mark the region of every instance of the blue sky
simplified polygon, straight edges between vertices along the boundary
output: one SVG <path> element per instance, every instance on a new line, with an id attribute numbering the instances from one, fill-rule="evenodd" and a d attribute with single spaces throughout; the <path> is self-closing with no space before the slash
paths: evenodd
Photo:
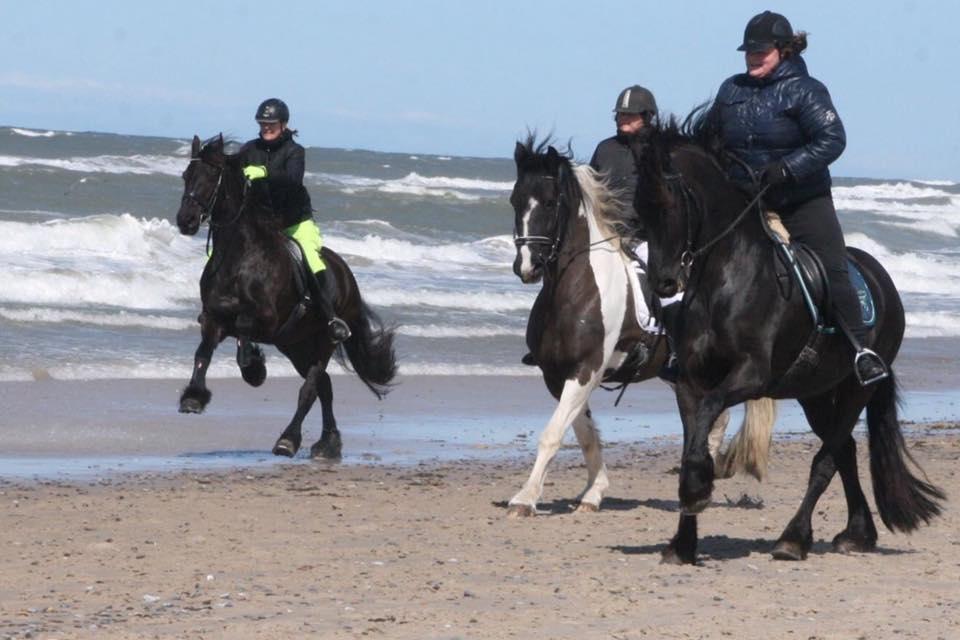
<path id="1" fill-rule="evenodd" d="M 588 158 L 596 142 L 612 132 L 611 107 L 621 87 L 638 82 L 654 90 L 662 110 L 683 114 L 712 95 L 724 78 L 743 69 L 743 55 L 736 51 L 747 19 L 767 7 L 785 14 L 796 28 L 809 32 L 808 67 L 828 87 L 849 134 L 847 151 L 833 166 L 834 175 L 883 178 L 960 179 L 960 2 L 911 0 L 750 2 L 599 0 L 593 3 L 563 0 L 409 1 L 268 2 L 183 0 L 159 2 L 0 0 L 0 124 L 51 129 L 86 130 L 181 137 L 226 132 L 241 138 L 254 136 L 253 112 L 260 99 L 275 95 L 287 101 L 306 145 L 457 155 L 508 156 L 528 126 L 572 141 L 577 157 Z"/>

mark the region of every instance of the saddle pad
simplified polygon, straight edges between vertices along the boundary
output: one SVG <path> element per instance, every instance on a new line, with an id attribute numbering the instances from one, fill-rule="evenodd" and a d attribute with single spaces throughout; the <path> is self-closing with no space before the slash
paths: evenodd
<path id="1" fill-rule="evenodd" d="M 822 314 L 826 288 L 826 280 L 821 262 L 808 247 L 801 245 L 790 245 L 799 265 L 803 280 L 802 284 Z M 876 309 L 872 294 L 857 264 L 848 257 L 848 270 L 851 284 L 856 292 L 859 301 L 864 324 L 868 327 L 873 327 L 876 323 Z"/>

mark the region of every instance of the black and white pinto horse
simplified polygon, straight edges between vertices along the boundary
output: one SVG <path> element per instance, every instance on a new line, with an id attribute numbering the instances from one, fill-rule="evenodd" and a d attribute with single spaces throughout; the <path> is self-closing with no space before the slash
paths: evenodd
<path id="1" fill-rule="evenodd" d="M 273 446 L 274 455 L 294 456 L 302 443 L 301 423 L 319 396 L 324 423 L 321 438 L 311 448 L 311 456 L 333 459 L 341 457 L 341 438 L 332 409 L 333 393 L 327 366 L 331 356 L 348 369 L 347 358 L 355 373 L 378 398 L 387 393 L 397 370 L 393 344 L 394 334 L 363 301 L 354 275 L 342 258 L 325 246 L 321 253 L 336 290 L 334 305 L 339 316 L 347 322 L 353 335 L 341 345 L 331 345 L 326 320 L 305 309 L 297 276 L 298 265 L 291 256 L 290 241 L 282 232 L 281 220 L 267 203 L 264 181 L 246 182 L 238 157 L 225 154 L 222 136 L 203 145 L 194 137 L 190 163 L 183 175 L 184 191 L 176 222 L 182 234 L 194 235 L 204 221 L 210 221 L 212 252 L 200 280 L 202 310 L 200 318 L 202 340 L 196 351 L 192 376 L 180 399 L 180 412 L 201 413 L 212 397 L 206 385 L 206 372 L 217 345 L 229 335 L 238 338 L 238 363 L 244 380 L 254 387 L 262 384 L 266 375 L 263 352 L 253 343 L 273 343 L 289 360 L 304 379 L 294 417 Z"/>
<path id="2" fill-rule="evenodd" d="M 898 395 L 894 376 L 863 388 L 852 371 L 852 352 L 844 337 L 818 332 L 798 286 L 780 288 L 775 249 L 764 228 L 758 207 L 728 181 L 703 118 L 695 111 L 682 128 L 674 121 L 652 128 L 647 147 L 638 162 L 640 179 L 635 204 L 649 234 L 648 278 L 658 295 L 668 296 L 683 288 L 683 307 L 676 326 L 671 326 L 680 365 L 676 393 L 684 428 L 684 444 L 678 489 L 682 512 L 677 533 L 664 552 L 665 562 L 696 562 L 697 515 L 709 502 L 717 469 L 708 443 L 712 423 L 730 406 L 759 397 L 798 398 L 810 426 L 823 443 L 813 460 L 802 504 L 772 549 L 775 559 L 805 559 L 814 541 L 811 518 L 819 498 L 838 471 L 848 506 L 848 525 L 832 540 L 836 551 L 868 551 L 876 547 L 877 533 L 858 478 L 855 440 L 851 432 L 865 407 L 874 495 L 881 520 L 890 530 L 911 531 L 939 514 L 944 496 L 939 488 L 913 475 L 897 416 Z M 877 320 L 868 337 L 868 345 L 892 365 L 904 334 L 904 311 L 895 285 L 881 265 L 866 252 L 848 248 L 848 255 L 861 271 L 874 299 Z"/>
<path id="3" fill-rule="evenodd" d="M 529 477 L 521 490 L 509 501 L 508 516 L 533 516 L 542 493 L 547 467 L 557 452 L 571 422 L 587 464 L 587 485 L 578 499 L 580 511 L 596 511 L 610 482 L 602 459 L 600 438 L 588 404 L 589 396 L 603 382 L 635 382 L 655 377 L 667 355 L 666 340 L 660 340 L 651 324 L 639 277 L 631 258 L 624 253 L 618 232 L 621 204 L 591 167 L 575 165 L 546 141 L 538 144 L 532 136 L 515 147 L 517 178 L 510 200 L 515 212 L 515 273 L 525 283 L 544 282 L 529 315 L 526 342 L 550 392 L 559 402 L 540 437 L 537 456 Z M 719 452 L 728 418 L 726 414 L 717 419 L 710 448 L 727 476 L 744 469 L 759 478 L 764 475 L 775 412 L 774 401 L 765 399 L 748 402 L 742 427 L 723 456 Z"/>

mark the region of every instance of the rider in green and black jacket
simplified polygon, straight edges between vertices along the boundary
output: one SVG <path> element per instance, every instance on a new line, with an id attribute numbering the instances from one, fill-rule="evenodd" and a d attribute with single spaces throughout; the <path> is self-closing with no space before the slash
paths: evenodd
<path id="1" fill-rule="evenodd" d="M 326 281 L 326 266 L 321 258 L 322 238 L 320 231 L 313 219 L 313 212 L 309 195 L 303 183 L 305 167 L 305 150 L 293 138 L 296 132 L 288 128 L 289 109 L 282 100 L 272 98 L 260 103 L 255 118 L 261 128 L 259 137 L 246 143 L 239 152 L 245 165 L 244 173 L 248 180 L 266 179 L 272 207 L 282 217 L 285 233 L 300 244 L 314 278 L 308 283 L 312 301 L 317 312 L 329 322 L 331 339 L 335 344 L 350 338 L 350 331 L 346 323 L 336 315 L 333 305 L 331 290 Z"/>

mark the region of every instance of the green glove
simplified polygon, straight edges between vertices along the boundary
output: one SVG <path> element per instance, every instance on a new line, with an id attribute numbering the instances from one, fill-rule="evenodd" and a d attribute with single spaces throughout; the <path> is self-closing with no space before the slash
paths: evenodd
<path id="1" fill-rule="evenodd" d="M 246 178 L 251 181 L 258 179 L 265 178 L 267 175 L 267 168 L 263 165 L 249 165 L 243 168 L 243 173 Z"/>

